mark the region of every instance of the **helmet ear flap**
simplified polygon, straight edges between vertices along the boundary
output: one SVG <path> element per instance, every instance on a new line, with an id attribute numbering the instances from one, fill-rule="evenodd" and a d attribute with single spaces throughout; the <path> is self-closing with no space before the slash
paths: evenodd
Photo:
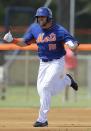
<path id="1" fill-rule="evenodd" d="M 38 17 L 35 17 L 34 22 L 38 23 Z"/>
<path id="2" fill-rule="evenodd" d="M 47 17 L 47 22 L 49 22 L 53 19 L 52 18 Z"/>

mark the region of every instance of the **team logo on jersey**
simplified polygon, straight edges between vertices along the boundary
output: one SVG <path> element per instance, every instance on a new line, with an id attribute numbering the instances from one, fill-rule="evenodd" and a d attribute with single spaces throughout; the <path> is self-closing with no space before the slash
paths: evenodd
<path id="1" fill-rule="evenodd" d="M 52 33 L 45 37 L 44 38 L 44 33 L 40 33 L 37 39 L 37 43 L 50 42 L 56 41 L 56 34 Z"/>

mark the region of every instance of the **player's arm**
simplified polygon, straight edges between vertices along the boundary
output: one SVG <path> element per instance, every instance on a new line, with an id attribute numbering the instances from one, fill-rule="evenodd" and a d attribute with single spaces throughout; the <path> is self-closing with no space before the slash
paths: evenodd
<path id="1" fill-rule="evenodd" d="M 10 43 L 12 42 L 13 43 L 17 45 L 22 47 L 25 46 L 29 45 L 33 42 L 35 42 L 34 39 L 33 35 L 32 34 L 31 28 L 30 26 L 24 35 L 23 38 L 19 39 L 20 38 L 13 38 L 13 37 L 10 31 L 7 33 L 5 35 L 3 39 L 5 42 Z"/>
<path id="2" fill-rule="evenodd" d="M 70 34 L 70 33 L 65 30 L 64 31 L 64 35 L 63 40 L 65 44 L 66 45 L 73 51 L 75 52 L 77 49 L 77 48 L 79 45 L 78 41 L 71 35 Z"/>
<path id="3" fill-rule="evenodd" d="M 29 45 L 33 43 L 37 43 L 35 41 L 35 39 L 32 39 L 28 41 L 30 42 L 26 42 L 24 38 L 18 39 L 20 38 L 14 38 L 12 42 L 17 45 L 23 47 Z"/>

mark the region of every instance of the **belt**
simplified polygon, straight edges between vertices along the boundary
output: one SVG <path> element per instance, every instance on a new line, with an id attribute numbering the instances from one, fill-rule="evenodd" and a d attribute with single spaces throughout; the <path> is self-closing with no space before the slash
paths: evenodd
<path id="1" fill-rule="evenodd" d="M 59 59 L 61 58 L 56 58 L 54 59 L 42 59 L 42 62 L 47 62 Z"/>

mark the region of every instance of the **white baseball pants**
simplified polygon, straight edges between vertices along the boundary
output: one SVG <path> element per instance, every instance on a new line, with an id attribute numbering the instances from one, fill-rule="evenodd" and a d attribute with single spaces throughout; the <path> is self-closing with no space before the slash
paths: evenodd
<path id="1" fill-rule="evenodd" d="M 51 97 L 52 96 L 57 94 L 65 88 L 65 87 L 70 86 L 71 82 L 71 81 L 67 75 L 65 73 L 65 69 L 64 71 L 65 64 L 64 57 L 61 58 L 56 60 L 55 60 L 47 62 L 42 62 L 40 59 L 39 75 L 38 73 L 37 87 L 38 93 L 40 97 L 40 105 L 39 116 L 37 120 L 37 121 L 41 122 L 45 122 L 47 119 L 47 112 L 48 112 L 50 107 Z"/>

